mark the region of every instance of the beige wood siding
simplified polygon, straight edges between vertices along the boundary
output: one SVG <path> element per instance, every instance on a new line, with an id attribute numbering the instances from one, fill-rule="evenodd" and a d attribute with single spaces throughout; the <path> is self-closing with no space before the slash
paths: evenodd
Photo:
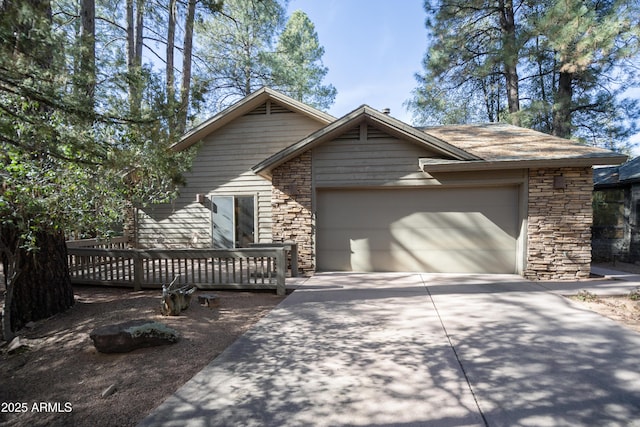
<path id="1" fill-rule="evenodd" d="M 205 207 L 195 202 L 196 195 L 255 195 L 257 215 L 256 234 L 259 241 L 266 242 L 271 240 L 271 183 L 249 169 L 266 158 L 301 139 L 321 127 L 320 123 L 300 114 L 287 111 L 281 107 L 272 108 L 265 105 L 227 124 L 203 140 L 190 172 L 186 174 L 186 186 L 180 189 L 180 197 L 171 204 L 156 205 L 139 214 L 138 239 L 142 247 L 162 246 L 169 247 L 192 246 L 208 248 L 211 244 L 211 222 L 208 199 Z"/>
<path id="2" fill-rule="evenodd" d="M 313 160 L 314 182 L 317 187 L 338 186 L 356 186 L 365 185 L 370 186 L 393 185 L 425 185 L 426 175 L 419 168 L 418 158 L 436 156 L 436 154 L 427 150 L 419 145 L 392 137 L 367 124 L 363 124 L 346 132 L 340 137 L 334 140 L 323 144 L 313 150 Z"/>
<path id="3" fill-rule="evenodd" d="M 516 273 L 521 219 L 519 204 L 520 190 L 517 186 L 454 188 L 413 188 L 342 190 L 322 190 L 317 192 L 317 264 L 319 270 L 356 271 L 417 271 L 463 273 Z"/>
<path id="4" fill-rule="evenodd" d="M 482 184 L 487 185 L 522 184 L 527 180 L 526 170 L 451 172 L 442 172 L 428 175 L 419 168 L 419 159 L 440 156 L 425 147 L 395 138 L 367 124 L 363 124 L 347 131 L 339 137 L 313 149 L 313 180 L 315 188 L 343 187 L 348 188 L 358 187 L 405 186 L 461 186 Z"/>
<path id="5" fill-rule="evenodd" d="M 193 199 L 188 202 L 182 197 L 174 204 L 168 205 L 164 204 L 150 206 L 145 210 L 138 210 L 138 240 L 142 247 L 148 248 L 157 247 L 169 248 L 192 247 L 209 247 L 211 243 L 210 232 L 210 210 L 195 202 L 195 194 Z"/>

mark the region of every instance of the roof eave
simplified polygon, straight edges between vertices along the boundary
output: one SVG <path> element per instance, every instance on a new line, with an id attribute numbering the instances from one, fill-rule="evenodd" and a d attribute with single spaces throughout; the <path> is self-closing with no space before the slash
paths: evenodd
<path id="1" fill-rule="evenodd" d="M 419 165 L 421 170 L 428 173 L 435 172 L 479 171 L 490 170 L 525 169 L 532 168 L 555 167 L 582 167 L 598 165 L 615 165 L 620 164 L 626 161 L 627 155 L 613 154 L 606 156 L 602 156 L 566 158 L 548 159 L 507 160 L 485 161 L 484 160 L 474 161 L 438 162 L 433 159 L 427 159 L 423 158 L 419 159 Z"/>
<path id="2" fill-rule="evenodd" d="M 328 124 L 335 121 L 335 117 L 286 96 L 267 87 L 263 87 L 200 124 L 183 135 L 179 141 L 169 148 L 174 151 L 180 151 L 188 148 L 216 130 L 251 111 L 268 100 L 274 100 L 289 108 L 293 111 L 303 114 L 324 124 Z"/>

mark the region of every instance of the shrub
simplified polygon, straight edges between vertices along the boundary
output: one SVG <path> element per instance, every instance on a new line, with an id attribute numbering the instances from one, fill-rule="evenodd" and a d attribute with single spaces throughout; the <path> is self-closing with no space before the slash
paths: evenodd
<path id="1" fill-rule="evenodd" d="M 585 302 L 590 301 L 594 301 L 597 299 L 597 295 L 596 295 L 592 293 L 587 290 L 580 290 L 576 295 L 575 299 Z"/>

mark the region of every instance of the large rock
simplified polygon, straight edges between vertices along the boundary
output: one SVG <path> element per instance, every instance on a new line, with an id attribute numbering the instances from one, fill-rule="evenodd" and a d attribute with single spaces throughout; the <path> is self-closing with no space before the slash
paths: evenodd
<path id="1" fill-rule="evenodd" d="M 171 344 L 176 343 L 179 339 L 178 332 L 161 323 L 148 320 L 134 320 L 118 324 L 101 327 L 96 329 L 90 333 L 90 337 L 93 341 L 94 345 L 99 352 L 106 353 L 119 353 L 128 352 L 140 348 Z"/>

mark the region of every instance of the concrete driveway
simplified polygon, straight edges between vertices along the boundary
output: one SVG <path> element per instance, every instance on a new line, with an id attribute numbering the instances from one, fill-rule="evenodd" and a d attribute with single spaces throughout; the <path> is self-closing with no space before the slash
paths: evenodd
<path id="1" fill-rule="evenodd" d="M 140 426 L 579 426 L 640 426 L 640 335 L 592 312 L 584 310 L 556 294 L 577 286 L 569 284 L 536 284 L 512 275 L 445 275 L 402 273 L 368 274 L 325 273 L 310 278 L 261 321 L 142 421 Z M 620 285 L 601 282 L 608 289 Z"/>

